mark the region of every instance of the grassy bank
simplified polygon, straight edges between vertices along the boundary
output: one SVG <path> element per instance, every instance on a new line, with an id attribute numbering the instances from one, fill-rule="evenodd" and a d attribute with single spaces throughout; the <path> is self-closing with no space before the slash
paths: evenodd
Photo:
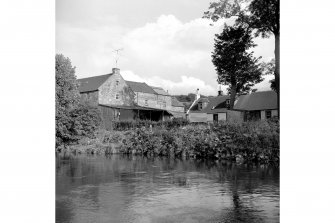
<path id="1" fill-rule="evenodd" d="M 258 121 L 260 122 L 234 123 L 221 123 L 214 125 L 184 125 L 166 128 L 165 126 L 158 125 L 151 128 L 147 127 L 135 128 L 122 131 L 109 131 L 99 130 L 94 139 L 84 138 L 79 141 L 79 144 L 70 146 L 69 150 L 76 153 L 90 153 L 105 154 L 116 153 L 135 154 L 149 156 L 168 156 L 181 157 L 204 158 L 210 158 L 232 160 L 239 162 L 246 162 L 248 161 L 266 163 L 271 162 L 279 162 L 279 126 L 278 122 Z"/>

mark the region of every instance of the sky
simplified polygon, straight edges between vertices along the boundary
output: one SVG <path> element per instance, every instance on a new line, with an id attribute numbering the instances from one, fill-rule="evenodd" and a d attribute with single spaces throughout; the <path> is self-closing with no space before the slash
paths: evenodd
<path id="1" fill-rule="evenodd" d="M 56 0 L 56 53 L 60 53 L 71 59 L 72 65 L 76 67 L 77 78 L 81 78 L 111 73 L 113 67 L 116 67 L 116 57 L 118 60 L 117 65 L 124 79 L 134 81 L 145 82 L 150 85 L 162 87 L 172 95 L 194 93 L 198 87 L 202 95 L 217 95 L 218 87 L 216 70 L 211 61 L 211 54 L 213 50 L 215 34 L 219 34 L 222 30 L 225 22 L 231 24 L 232 20 L 222 19 L 210 26 L 211 21 L 201 18 L 212 0 L 144 0 L 139 1 L 129 0 Z M 253 50 L 256 56 L 262 56 L 262 60 L 269 61 L 274 57 L 274 37 L 266 39 L 256 38 L 255 42 L 258 46 Z M 268 74 L 263 82 L 253 86 L 260 91 L 270 89 L 269 80 L 274 77 Z M 115 50 L 121 48 L 120 55 L 116 55 Z M 222 86 L 224 92 L 227 86 Z"/>

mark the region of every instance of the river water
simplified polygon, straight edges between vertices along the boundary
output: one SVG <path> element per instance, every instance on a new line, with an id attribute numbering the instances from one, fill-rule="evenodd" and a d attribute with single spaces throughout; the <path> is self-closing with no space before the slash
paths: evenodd
<path id="1" fill-rule="evenodd" d="M 251 165 L 238 165 L 234 163 L 214 161 L 186 160 L 167 158 L 148 158 L 137 156 L 114 155 L 110 156 L 66 155 L 57 155 L 56 160 L 56 222 L 72 222 L 76 223 L 97 222 L 153 222 L 157 223 L 182 222 L 279 222 L 279 169 L 273 166 Z"/>

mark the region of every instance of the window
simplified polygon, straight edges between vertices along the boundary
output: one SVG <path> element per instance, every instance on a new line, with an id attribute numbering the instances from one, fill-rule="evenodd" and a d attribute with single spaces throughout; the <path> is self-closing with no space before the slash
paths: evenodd
<path id="1" fill-rule="evenodd" d="M 266 112 L 265 110 L 266 115 L 266 119 L 270 119 L 271 117 L 271 110 L 267 110 Z"/>
<path id="2" fill-rule="evenodd" d="M 164 100 L 163 105 L 164 109 L 166 106 L 166 102 Z"/>
<path id="3" fill-rule="evenodd" d="M 149 100 L 145 99 L 145 105 L 148 105 L 148 101 Z"/>
<path id="4" fill-rule="evenodd" d="M 116 94 L 116 99 L 119 99 L 119 94 Z"/>
<path id="5" fill-rule="evenodd" d="M 198 105 L 198 109 L 201 110 L 202 108 L 202 102 L 199 102 Z"/>
<path id="6" fill-rule="evenodd" d="M 226 102 L 227 106 L 231 105 L 230 104 L 230 99 L 227 99 Z"/>
<path id="7" fill-rule="evenodd" d="M 119 81 L 117 79 L 116 84 L 117 87 L 119 85 Z"/>

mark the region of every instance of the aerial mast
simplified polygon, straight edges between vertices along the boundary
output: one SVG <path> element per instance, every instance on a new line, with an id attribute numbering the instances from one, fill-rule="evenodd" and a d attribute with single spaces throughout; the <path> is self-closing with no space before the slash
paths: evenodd
<path id="1" fill-rule="evenodd" d="M 123 48 L 119 48 L 119 49 L 114 50 L 111 52 L 115 53 L 115 68 L 117 68 L 117 64 L 119 59 L 120 53 L 119 53 L 122 49 L 123 51 Z"/>

